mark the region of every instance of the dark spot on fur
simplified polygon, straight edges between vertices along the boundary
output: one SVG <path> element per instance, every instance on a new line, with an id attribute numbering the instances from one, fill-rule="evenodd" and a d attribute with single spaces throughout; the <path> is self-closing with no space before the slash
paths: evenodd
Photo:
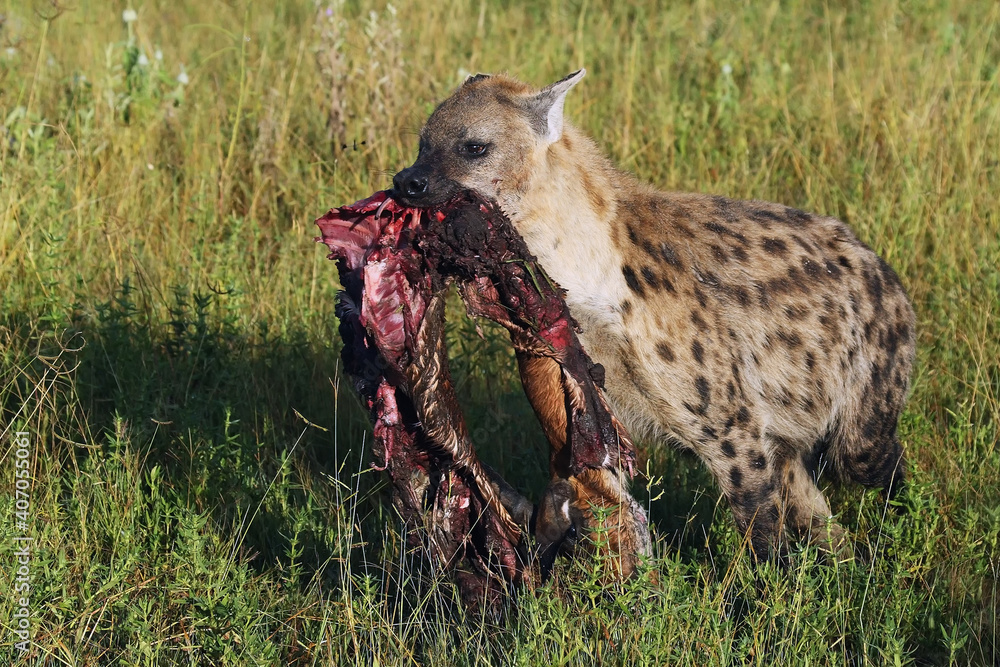
<path id="1" fill-rule="evenodd" d="M 842 272 L 840 268 L 830 260 L 825 260 L 825 268 L 828 275 L 834 280 L 839 281 L 841 277 Z"/>
<path id="2" fill-rule="evenodd" d="M 898 276 L 895 272 L 882 257 L 877 256 L 877 263 L 885 285 L 897 287 L 901 287 L 901 283 Z"/>
<path id="3" fill-rule="evenodd" d="M 631 266 L 626 265 L 622 267 L 622 273 L 629 288 L 641 298 L 645 295 L 644 289 L 637 276 L 634 270 Z"/>
<path id="4" fill-rule="evenodd" d="M 810 221 L 812 217 L 809 213 L 790 207 L 784 207 L 785 220 L 783 221 L 796 226 L 800 226 L 804 225 Z"/>
<path id="5" fill-rule="evenodd" d="M 799 348 L 802 344 L 802 339 L 797 333 L 791 332 L 782 329 L 777 332 L 777 336 L 785 345 L 791 349 Z"/>
<path id="6" fill-rule="evenodd" d="M 828 333 L 834 341 L 839 339 L 839 329 L 837 319 L 826 313 L 819 315 L 818 320 L 821 325 Z"/>
<path id="7" fill-rule="evenodd" d="M 729 249 L 732 255 L 737 261 L 743 262 L 747 261 L 748 257 L 747 253 L 742 247 L 738 246 L 733 246 Z"/>
<path id="8" fill-rule="evenodd" d="M 750 419 L 750 412 L 746 406 L 741 406 L 739 410 L 737 411 L 736 416 L 737 421 L 742 425 L 749 423 Z"/>
<path id="9" fill-rule="evenodd" d="M 710 249 L 716 261 L 723 264 L 729 261 L 729 257 L 725 250 L 717 245 L 714 244 L 710 245 Z"/>
<path id="10" fill-rule="evenodd" d="M 653 270 L 649 266 L 644 266 L 641 271 L 642 276 L 645 281 L 651 288 L 655 290 L 659 288 L 659 282 Z"/>
<path id="11" fill-rule="evenodd" d="M 784 256 L 787 252 L 787 245 L 783 240 L 776 238 L 765 238 L 762 243 L 762 247 L 765 252 L 773 255 Z"/>
<path id="12" fill-rule="evenodd" d="M 731 415 L 727 420 L 724 425 L 723 430 L 723 435 L 727 435 L 731 431 L 733 426 L 735 425 L 736 419 L 734 415 Z"/>
<path id="13" fill-rule="evenodd" d="M 722 236 L 727 236 L 736 240 L 743 245 L 749 244 L 746 238 L 743 234 L 723 225 L 714 222 L 710 222 L 705 224 L 705 228 Z M 728 223 L 738 222 L 738 219 L 735 215 L 730 218 L 726 218 Z"/>
<path id="14" fill-rule="evenodd" d="M 680 268 L 682 265 L 676 253 L 672 247 L 666 243 L 660 243 L 660 255 L 665 263 L 675 267 Z"/>
<path id="15" fill-rule="evenodd" d="M 749 218 L 766 228 L 769 227 L 770 223 L 781 222 L 782 220 L 781 216 L 770 210 L 759 208 L 754 208 L 747 211 Z"/>
<path id="16" fill-rule="evenodd" d="M 871 373 L 871 382 L 872 386 L 876 391 L 880 389 L 883 381 L 880 364 L 873 363 Z"/>
<path id="17" fill-rule="evenodd" d="M 728 458 L 734 458 L 736 455 L 735 449 L 732 442 L 728 439 L 722 441 L 720 447 L 723 454 Z"/>
<path id="18" fill-rule="evenodd" d="M 692 353 L 697 363 L 704 366 L 704 349 L 701 343 L 696 339 L 692 344 Z"/>
<path id="19" fill-rule="evenodd" d="M 750 306 L 751 300 L 749 291 L 744 287 L 740 285 L 724 285 L 719 288 L 723 293 L 736 302 L 742 307 L 746 308 Z"/>
<path id="20" fill-rule="evenodd" d="M 769 296 L 771 294 L 780 295 L 789 293 L 794 289 L 794 284 L 786 277 L 772 279 L 766 283 L 766 290 Z M 794 266 L 793 268 L 789 270 L 794 270 Z"/>
<path id="21" fill-rule="evenodd" d="M 684 405 L 688 410 L 698 415 L 705 415 L 710 404 L 710 386 L 706 378 L 702 376 L 698 376 L 695 381 L 695 387 L 700 399 L 700 403 L 697 407 L 693 407 L 685 401 Z"/>
<path id="22" fill-rule="evenodd" d="M 693 293 L 699 304 L 703 308 L 707 307 L 708 302 L 704 292 L 696 285 L 693 289 Z"/>
<path id="23" fill-rule="evenodd" d="M 790 235 L 794 241 L 808 254 L 812 254 L 815 248 L 809 243 L 799 236 L 795 234 Z"/>
<path id="24" fill-rule="evenodd" d="M 881 306 L 883 294 L 883 284 L 881 276 L 877 272 L 869 270 L 867 267 L 863 271 L 863 277 L 865 281 L 866 288 L 875 305 L 878 310 Z"/>
<path id="25" fill-rule="evenodd" d="M 690 228 L 683 224 L 675 220 L 673 223 L 673 228 L 678 232 L 689 239 L 693 239 L 697 237 L 697 236 Z"/>
<path id="26" fill-rule="evenodd" d="M 785 407 L 791 407 L 794 402 L 791 394 L 787 388 L 782 388 L 778 398 L 780 403 Z"/>
<path id="27" fill-rule="evenodd" d="M 736 392 L 736 388 L 733 382 L 729 381 L 727 384 L 727 392 L 728 400 L 732 401 L 735 397 Z"/>
<path id="28" fill-rule="evenodd" d="M 627 225 L 627 231 L 629 239 L 632 244 L 638 244 L 638 236 L 635 230 L 631 225 Z"/>
<path id="29" fill-rule="evenodd" d="M 707 330 L 708 326 L 702 317 L 699 311 L 691 311 L 691 322 L 700 330 Z"/>
<path id="30" fill-rule="evenodd" d="M 755 468 L 762 469 L 766 468 L 767 464 L 766 459 L 762 453 L 758 452 L 751 452 L 751 460 L 752 464 Z"/>
<path id="31" fill-rule="evenodd" d="M 754 286 L 757 292 L 759 304 L 763 309 L 770 309 L 770 298 L 766 286 L 760 283 L 755 283 Z"/>
<path id="32" fill-rule="evenodd" d="M 719 196 L 713 196 L 712 200 L 716 208 L 717 214 L 726 221 L 732 223 L 738 221 L 739 217 L 735 201 Z"/>
<path id="33" fill-rule="evenodd" d="M 622 312 L 626 315 L 630 315 L 633 309 L 633 303 L 627 299 L 622 302 L 621 307 Z"/>
<path id="34" fill-rule="evenodd" d="M 790 266 L 787 270 L 787 274 L 791 282 L 793 287 L 797 288 L 800 291 L 806 292 L 808 291 L 806 287 L 803 275 L 796 267 Z"/>
<path id="35" fill-rule="evenodd" d="M 659 356 L 663 359 L 668 362 L 672 362 L 675 360 L 675 356 L 668 344 L 662 341 L 656 344 L 656 350 Z"/>
<path id="36" fill-rule="evenodd" d="M 803 258 L 801 264 L 804 272 L 811 278 L 816 279 L 823 276 L 820 266 L 812 260 L 808 258 Z"/>
<path id="37" fill-rule="evenodd" d="M 846 256 L 840 255 L 837 259 L 839 265 L 850 272 L 853 268 L 852 265 Z"/>
<path id="38" fill-rule="evenodd" d="M 815 356 L 813 352 L 807 351 L 805 356 L 805 360 L 806 366 L 809 371 L 813 370 L 815 366 Z"/>
<path id="39" fill-rule="evenodd" d="M 803 308 L 798 307 L 794 306 L 786 306 L 784 309 L 786 317 L 791 320 L 797 320 L 802 319 L 805 315 L 807 311 Z"/>
<path id="40" fill-rule="evenodd" d="M 864 338 L 866 342 L 871 343 L 872 341 L 874 329 L 874 320 L 865 323 L 864 328 Z"/>
<path id="41" fill-rule="evenodd" d="M 738 488 L 742 488 L 742 482 L 743 476 L 741 471 L 738 466 L 733 466 L 730 471 L 730 481 L 733 487 Z"/>
<path id="42" fill-rule="evenodd" d="M 654 245 L 647 239 L 643 239 L 641 243 L 643 250 L 649 255 L 652 260 L 658 260 L 659 258 Z"/>
<path id="43" fill-rule="evenodd" d="M 702 426 L 702 433 L 707 439 L 714 440 L 718 437 L 715 429 L 709 426 Z"/>

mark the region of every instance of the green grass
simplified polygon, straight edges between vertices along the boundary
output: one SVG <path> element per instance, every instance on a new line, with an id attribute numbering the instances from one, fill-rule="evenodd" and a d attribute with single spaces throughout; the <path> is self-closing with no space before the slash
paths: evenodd
<path id="1" fill-rule="evenodd" d="M 106 665 L 380 664 L 997 665 L 1000 594 L 1000 60 L 1000 7 L 993 0 L 700 2 L 441 2 L 389 5 L 274 3 L 143 2 L 134 23 L 122 23 L 124 5 L 78 0 L 60 14 L 49 4 L 6 1 L 0 7 L 0 663 L 15 659 L 15 430 L 27 431 L 31 445 L 31 664 Z M 416 132 L 431 109 L 469 72 L 506 70 L 537 85 L 553 81 L 583 65 L 589 76 L 571 94 L 566 111 L 622 165 L 661 187 L 769 199 L 841 217 L 896 267 L 916 303 L 920 350 L 913 392 L 900 429 L 912 467 L 901 513 L 886 515 L 876 495 L 849 488 L 833 493 L 835 512 L 874 559 L 825 565 L 809 547 L 794 551 L 787 571 L 752 570 L 717 491 L 697 461 L 669 452 L 650 452 L 647 496 L 657 531 L 656 554 L 642 578 L 607 588 L 585 563 L 565 563 L 545 589 L 521 591 L 502 617 L 465 615 L 448 580 L 434 576 L 421 554 L 406 550 L 381 475 L 371 470 L 367 418 L 338 371 L 334 267 L 312 241 L 314 217 L 384 186 L 416 153 Z M 522 395 L 504 334 L 489 326 L 482 340 L 452 302 L 450 340 L 457 383 L 480 454 L 531 496 L 544 485 L 546 446 Z"/>

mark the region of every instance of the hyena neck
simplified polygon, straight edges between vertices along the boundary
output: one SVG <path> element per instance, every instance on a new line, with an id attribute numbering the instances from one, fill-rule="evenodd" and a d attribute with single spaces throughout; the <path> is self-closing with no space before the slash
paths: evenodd
<path id="1" fill-rule="evenodd" d="M 627 289 L 620 270 L 622 258 L 614 239 L 614 225 L 617 193 L 629 185 L 629 179 L 613 167 L 608 159 L 602 155 L 591 140 L 573 127 L 566 126 L 560 140 L 550 146 L 533 168 L 534 172 L 528 186 L 518 199 L 512 219 L 531 251 L 550 275 L 567 293 L 567 300 L 574 315 L 579 320 L 605 319 L 616 316 Z"/>

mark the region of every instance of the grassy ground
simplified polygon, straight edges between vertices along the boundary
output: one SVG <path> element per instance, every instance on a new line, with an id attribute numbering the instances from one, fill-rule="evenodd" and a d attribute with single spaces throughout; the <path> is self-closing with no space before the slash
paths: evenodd
<path id="1" fill-rule="evenodd" d="M 61 11 L 48 2 L 0 1 L 0 590 L 0 662 L 88 665 L 398 664 L 999 665 L 1000 583 L 1000 202 L 1000 6 L 991 0 L 931 0 L 620 3 L 600 0 L 383 4 L 141 2 L 135 22 L 123 23 L 124 4 L 76 0 Z M 913 394 L 900 428 L 912 466 L 902 514 L 885 516 L 877 495 L 844 488 L 832 498 L 842 521 L 876 557 L 863 562 L 824 566 L 810 549 L 797 550 L 787 571 L 752 571 L 715 489 L 697 462 L 669 452 L 649 452 L 650 480 L 636 493 L 648 498 L 657 529 L 656 555 L 643 579 L 607 589 L 581 564 L 562 567 L 553 585 L 521 593 L 503 618 L 464 615 L 449 584 L 403 547 L 380 475 L 371 471 L 366 419 L 338 374 L 334 268 L 311 240 L 316 215 L 378 189 L 416 154 L 416 131 L 432 107 L 469 72 L 507 70 L 540 85 L 581 67 L 590 71 L 566 109 L 621 164 L 662 187 L 768 199 L 841 217 L 896 267 L 914 300 L 919 318 L 919 354 Z M 480 340 L 455 307 L 450 335 L 457 379 L 481 454 L 530 495 L 544 484 L 545 445 L 518 387 L 504 336 L 490 327 Z M 17 651 L 16 431 L 25 431 L 30 463 L 30 654 Z"/>

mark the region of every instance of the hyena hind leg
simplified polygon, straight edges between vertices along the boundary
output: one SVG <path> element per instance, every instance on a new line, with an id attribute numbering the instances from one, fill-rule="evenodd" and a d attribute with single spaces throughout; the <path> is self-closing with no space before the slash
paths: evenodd
<path id="1" fill-rule="evenodd" d="M 867 405 L 862 404 L 851 418 L 842 422 L 838 435 L 831 444 L 829 456 L 838 476 L 870 488 L 882 488 L 887 500 L 891 500 L 899 492 L 905 480 L 905 459 L 903 450 L 896 433 L 898 418 L 901 406 L 871 404 Z"/>
<path id="2" fill-rule="evenodd" d="M 845 530 L 833 519 L 829 503 L 818 486 L 814 477 L 801 457 L 796 456 L 789 459 L 783 463 L 783 478 L 781 503 L 783 524 L 796 539 L 806 539 L 824 551 L 841 560 L 848 559 L 854 555 Z"/>

